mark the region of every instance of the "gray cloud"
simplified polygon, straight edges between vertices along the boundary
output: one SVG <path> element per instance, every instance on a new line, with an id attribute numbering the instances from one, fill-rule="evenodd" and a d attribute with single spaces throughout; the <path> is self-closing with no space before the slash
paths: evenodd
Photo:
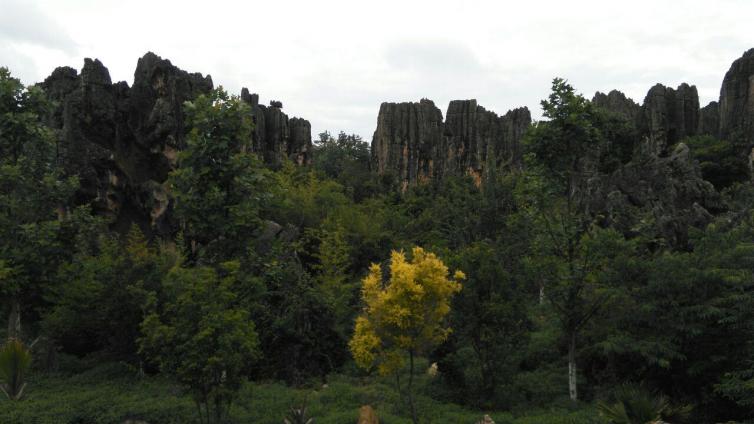
<path id="1" fill-rule="evenodd" d="M 74 52 L 77 45 L 61 25 L 47 15 L 47 13 L 32 2 L 20 0 L 3 0 L 2 14 L 0 12 L 0 38 L 8 42 L 24 44 L 29 44 L 70 53 Z"/>

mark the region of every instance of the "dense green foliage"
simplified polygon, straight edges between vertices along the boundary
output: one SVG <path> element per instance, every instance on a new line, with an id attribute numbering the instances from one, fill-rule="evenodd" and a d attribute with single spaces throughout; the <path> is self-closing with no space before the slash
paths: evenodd
<path id="1" fill-rule="evenodd" d="M 754 419 L 754 197 L 734 142 L 701 137 L 686 140 L 705 177 L 721 191 L 723 207 L 706 227 L 690 228 L 682 246 L 667 242 L 640 216 L 632 216 L 633 228 L 618 227 L 590 209 L 590 182 L 634 160 L 640 142 L 634 122 L 594 107 L 563 80 L 555 79 L 551 96 L 542 103 L 546 120 L 533 124 L 525 138 L 525 166 L 515 170 L 486 170 L 480 187 L 471 177 L 449 176 L 399 192 L 391 178 L 371 173 L 369 146 L 357 135 L 323 133 L 315 145 L 313 166 L 297 166 L 286 161 L 270 170 L 250 150 L 252 124 L 248 105 L 219 89 L 186 104 L 186 145 L 168 179 L 175 230 L 171 237 L 147 239 L 137 227 L 120 234 L 76 200 L 77 180 L 64 176 L 51 130 L 43 124 L 48 105 L 39 88 L 25 88 L 3 68 L 0 77 L 0 311 L 9 320 L 5 336 L 18 338 L 31 348 L 33 362 L 21 402 L 0 402 L 1 422 L 119 423 L 130 418 L 154 422 L 282 422 L 287 412 L 303 406 L 316 423 L 353 422 L 360 405 L 372 404 L 384 422 L 474 422 L 490 410 L 496 423 L 605 423 L 591 403 L 599 402 L 614 422 L 634 422 L 627 410 L 644 411 L 638 421 L 692 405 L 688 423 Z M 413 352 L 414 370 L 402 359 L 390 362 L 391 378 L 379 376 L 356 367 L 368 362 L 348 351 L 359 313 L 370 304 L 358 296 L 366 280 L 374 293 L 382 292 L 388 281 L 377 271 L 407 264 L 389 253 L 415 247 L 465 275 L 462 291 L 415 312 L 415 322 L 430 318 L 442 337 L 395 336 L 381 352 Z M 402 406 L 394 375 L 416 378 L 415 416 Z M 625 384 L 641 385 L 642 391 L 630 392 Z"/>

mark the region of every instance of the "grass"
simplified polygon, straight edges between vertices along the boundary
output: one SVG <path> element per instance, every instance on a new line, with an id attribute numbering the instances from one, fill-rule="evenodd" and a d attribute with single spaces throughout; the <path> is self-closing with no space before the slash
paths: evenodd
<path id="1" fill-rule="evenodd" d="M 174 382 L 158 377 L 136 378 L 134 370 L 119 364 L 106 364 L 81 373 L 70 375 L 34 375 L 30 377 L 27 397 L 17 402 L 0 399 L 0 424 L 120 424 L 129 419 L 146 421 L 152 424 L 190 424 L 196 421 L 195 405 Z M 360 406 L 368 404 L 375 408 L 382 424 L 411 424 L 389 380 L 376 377 L 363 378 L 344 375 L 332 375 L 326 387 L 292 388 L 276 382 L 245 384 L 231 411 L 232 422 L 238 424 L 280 424 L 284 415 L 291 406 L 305 403 L 316 424 L 339 424 L 356 423 Z M 423 423 L 476 423 L 485 413 L 489 413 L 497 424 L 602 424 L 592 406 L 571 410 L 564 409 L 532 412 L 515 417 L 509 413 L 471 410 L 453 404 L 441 403 L 419 393 L 417 397 L 417 405 Z M 419 391 L 428 384 L 428 376 L 420 376 Z"/>

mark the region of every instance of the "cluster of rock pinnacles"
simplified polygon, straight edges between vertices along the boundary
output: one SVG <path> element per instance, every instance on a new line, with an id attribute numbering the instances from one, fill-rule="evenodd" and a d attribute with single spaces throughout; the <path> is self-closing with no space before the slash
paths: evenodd
<path id="1" fill-rule="evenodd" d="M 111 216 L 117 229 L 125 230 L 135 222 L 150 234 L 170 234 L 176 227 L 171 218 L 171 199 L 165 183 L 169 172 L 176 167 L 177 153 L 185 145 L 184 102 L 214 89 L 211 77 L 185 72 L 151 52 L 138 60 L 132 87 L 124 82 L 112 83 L 108 70 L 97 60 L 86 59 L 81 73 L 69 67 L 58 68 L 40 85 L 56 105 L 48 120 L 58 132 L 58 149 L 68 174 L 78 175 L 81 182 L 77 202 L 92 204 L 97 212 Z M 672 240 L 683 237 L 684 227 L 706 222 L 719 207 L 719 197 L 713 187 L 701 178 L 699 170 L 680 140 L 688 136 L 709 134 L 722 139 L 736 138 L 738 145 L 749 146 L 740 154 L 749 156 L 754 142 L 754 48 L 734 62 L 724 78 L 719 100 L 700 109 L 697 87 L 683 84 L 674 89 L 658 84 L 650 89 L 641 106 L 614 89 L 607 94 L 597 93 L 591 102 L 635 123 L 640 142 L 631 148 L 641 152 L 617 169 L 590 182 L 593 210 L 602 212 L 616 226 L 633 224 L 621 221 L 626 209 L 639 208 L 654 214 L 662 232 Z M 376 174 L 392 176 L 402 189 L 450 175 L 471 175 L 479 185 L 491 170 L 515 170 L 522 166 L 522 138 L 532 122 L 530 111 L 523 106 L 500 116 L 470 100 L 451 101 L 445 117 L 431 100 L 416 102 L 381 104 L 371 147 L 371 168 Z M 255 125 L 251 146 L 265 163 L 276 165 L 286 158 L 300 165 L 310 164 L 312 157 L 311 124 L 305 119 L 287 117 L 279 101 L 270 102 L 270 106 L 259 105 L 259 96 L 243 89 L 240 97 L 249 104 Z"/>
<path id="2" fill-rule="evenodd" d="M 56 105 L 48 123 L 58 131 L 58 150 L 67 173 L 78 176 L 81 183 L 77 202 L 92 204 L 96 212 L 110 216 L 116 228 L 126 230 L 134 223 L 150 234 L 167 235 L 176 228 L 171 219 L 171 199 L 165 183 L 169 172 L 177 166 L 177 154 L 185 145 L 184 103 L 213 90 L 212 77 L 183 71 L 164 59 L 150 52 L 138 60 L 132 87 L 124 82 L 112 83 L 108 70 L 99 60 L 86 59 L 81 73 L 69 67 L 59 67 L 40 85 Z M 277 164 L 287 157 L 300 166 L 311 162 L 312 141 L 310 123 L 304 119 L 288 117 L 282 110 L 282 102 L 272 101 L 269 106 L 259 105 L 258 94 L 251 94 L 244 88 L 240 96 L 250 107 L 254 125 L 251 147 L 267 164 Z"/>

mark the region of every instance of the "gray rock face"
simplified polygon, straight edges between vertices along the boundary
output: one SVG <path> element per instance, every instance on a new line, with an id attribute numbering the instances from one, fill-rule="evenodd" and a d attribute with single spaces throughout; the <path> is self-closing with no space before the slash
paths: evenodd
<path id="1" fill-rule="evenodd" d="M 605 223 L 627 234 L 637 231 L 650 231 L 672 246 L 684 246 L 688 239 L 688 227 L 693 226 L 702 226 L 711 221 L 711 212 L 721 211 L 722 207 L 719 195 L 711 184 L 703 179 L 698 165 L 691 156 L 688 147 L 680 141 L 686 137 L 702 134 L 716 134 L 718 123 L 717 103 L 713 103 L 700 110 L 697 89 L 682 83 L 677 90 L 658 84 L 651 88 L 640 107 L 617 91 L 611 91 L 608 95 L 597 93 L 592 101 L 595 105 L 621 115 L 636 125 L 638 141 L 634 145 L 631 160 L 608 173 L 592 177 L 587 184 L 587 194 L 593 214 L 604 218 Z"/>
<path id="2" fill-rule="evenodd" d="M 40 85 L 56 106 L 47 121 L 58 133 L 58 150 L 67 173 L 79 177 L 81 185 L 76 201 L 81 204 L 91 203 L 96 212 L 111 217 L 116 229 L 126 230 L 135 222 L 148 234 L 169 234 L 172 230 L 170 196 L 164 184 L 169 172 L 177 165 L 177 153 L 185 147 L 184 102 L 211 91 L 213 87 L 211 77 L 188 73 L 150 52 L 139 59 L 134 76 L 134 85 L 130 87 L 124 82 L 112 83 L 108 70 L 99 60 L 86 59 L 80 74 L 68 67 L 58 68 Z M 252 104 L 253 119 L 261 121 L 254 134 L 264 134 L 252 147 L 267 159 L 278 159 L 278 151 L 290 156 L 294 151 L 290 149 L 288 119 L 277 107 L 271 113 L 258 105 L 258 98 L 244 91 L 244 100 Z M 307 121 L 295 120 L 295 136 L 292 140 L 298 163 L 308 163 L 311 149 L 310 127 Z M 264 127 L 267 116 L 272 125 Z M 267 143 L 268 138 L 275 142 Z"/>
<path id="3" fill-rule="evenodd" d="M 476 100 L 458 100 L 450 102 L 445 122 L 444 134 L 447 147 L 447 161 L 445 165 L 445 172 L 450 173 L 466 172 L 480 182 L 485 169 L 496 167 L 518 167 L 521 161 L 520 141 L 532 120 L 527 108 L 516 109 L 501 117 L 477 104 Z"/>
<path id="4" fill-rule="evenodd" d="M 698 134 L 703 135 L 711 135 L 719 138 L 720 118 L 720 114 L 719 103 L 713 101 L 706 106 L 700 109 L 699 123 Z"/>
<path id="5" fill-rule="evenodd" d="M 312 144 L 311 127 L 310 122 L 304 119 L 294 117 L 289 120 L 290 134 L 290 138 L 287 147 L 286 153 L 293 162 L 299 165 L 307 165 L 311 163 Z"/>
<path id="6" fill-rule="evenodd" d="M 435 159 L 446 157 L 439 152 L 444 152 L 443 120 L 441 111 L 429 100 L 423 99 L 418 103 L 382 103 L 378 117 L 378 123 L 373 137 L 371 153 L 374 170 L 380 175 L 391 174 L 397 177 L 404 189 L 413 184 L 431 179 L 441 173 L 442 167 L 435 168 Z"/>
<path id="7" fill-rule="evenodd" d="M 658 84 L 651 88 L 646 96 L 638 118 L 638 128 L 641 133 L 646 135 L 648 139 L 648 150 L 660 154 L 667 154 L 669 147 L 686 137 L 696 135 L 699 127 L 699 101 L 696 87 L 683 83 L 675 90 L 671 88 Z"/>
<path id="8" fill-rule="evenodd" d="M 267 164 L 279 164 L 284 158 L 288 158 L 298 165 L 311 164 L 312 145 L 311 128 L 309 121 L 301 118 L 289 118 L 282 110 L 282 103 L 278 101 L 271 101 L 268 107 L 259 104 L 259 97 L 257 93 L 250 94 L 247 88 L 242 88 L 241 98 L 250 105 L 255 125 L 252 147 L 254 151 L 259 153 Z"/>
<path id="9" fill-rule="evenodd" d="M 637 118 L 642 107 L 636 103 L 631 99 L 627 97 L 621 92 L 617 90 L 613 90 L 606 94 L 600 92 L 596 92 L 591 102 L 595 105 L 614 113 L 624 116 L 633 123 Z"/>
<path id="10" fill-rule="evenodd" d="M 720 93 L 719 109 L 720 113 L 720 136 L 725 139 L 738 142 L 747 145 L 749 149 L 754 145 L 754 49 L 750 49 L 740 58 L 734 61 L 724 78 Z"/>
<path id="11" fill-rule="evenodd" d="M 479 106 L 475 100 L 452 101 L 449 105 L 445 122 L 440 111 L 431 100 L 423 99 L 418 103 L 383 103 L 380 108 L 377 127 L 372 142 L 372 160 L 374 169 L 379 175 L 391 174 L 399 180 L 404 190 L 409 186 L 450 175 L 469 174 L 480 184 L 485 171 L 494 166 L 519 166 L 521 158 L 521 138 L 532 121 L 528 109 L 522 108 L 511 111 L 501 117 Z"/>
<path id="12" fill-rule="evenodd" d="M 606 223 L 629 235 L 643 224 L 638 220 L 647 217 L 657 235 L 662 237 L 672 246 L 683 246 L 687 241 L 689 226 L 705 226 L 712 218 L 710 211 L 718 211 L 723 208 L 719 195 L 711 184 L 702 178 L 698 165 L 691 156 L 688 147 L 679 142 L 667 156 L 659 156 L 646 152 L 636 155 L 633 160 L 609 175 L 596 177 L 589 181 L 588 186 L 591 210 L 605 217 Z"/>

